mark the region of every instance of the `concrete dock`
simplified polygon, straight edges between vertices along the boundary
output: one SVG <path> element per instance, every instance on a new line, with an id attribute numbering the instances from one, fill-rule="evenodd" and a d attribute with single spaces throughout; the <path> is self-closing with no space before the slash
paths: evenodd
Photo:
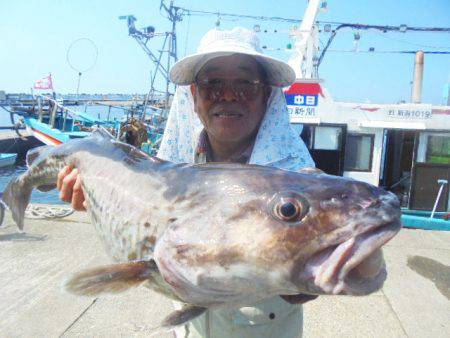
<path id="1" fill-rule="evenodd" d="M 0 229 L 0 337 L 143 337 L 148 335 L 138 328 L 156 326 L 172 309 L 170 301 L 142 287 L 114 296 L 91 298 L 73 296 L 62 290 L 61 283 L 71 274 L 86 268 L 110 263 L 85 213 L 75 213 L 63 219 L 40 220 L 26 219 L 26 233 L 18 233 L 8 212 L 4 224 Z M 388 278 L 383 289 L 375 294 L 365 297 L 321 297 L 305 305 L 304 337 L 450 337 L 450 232 L 441 232 L 403 229 L 397 237 L 389 243 L 384 251 L 388 269 Z M 157 337 L 172 337 L 172 334 L 161 334 Z"/>

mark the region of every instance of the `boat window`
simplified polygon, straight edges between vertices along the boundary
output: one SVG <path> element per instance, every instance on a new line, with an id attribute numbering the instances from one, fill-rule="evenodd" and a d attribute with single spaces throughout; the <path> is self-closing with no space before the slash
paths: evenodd
<path id="1" fill-rule="evenodd" d="M 340 150 L 340 144 L 342 129 L 341 127 L 321 126 L 315 126 L 314 144 L 313 149 L 328 150 Z"/>
<path id="2" fill-rule="evenodd" d="M 421 132 L 419 138 L 419 145 L 418 143 L 416 162 L 421 163 L 446 164 L 450 164 L 450 133 L 442 132 Z"/>
<path id="3" fill-rule="evenodd" d="M 347 171 L 371 171 L 372 161 L 372 157 L 374 141 L 374 134 L 347 134 L 345 151 L 344 170 Z"/>
<path id="4" fill-rule="evenodd" d="M 450 135 L 428 135 L 426 154 L 426 162 L 431 163 L 450 164 Z"/>

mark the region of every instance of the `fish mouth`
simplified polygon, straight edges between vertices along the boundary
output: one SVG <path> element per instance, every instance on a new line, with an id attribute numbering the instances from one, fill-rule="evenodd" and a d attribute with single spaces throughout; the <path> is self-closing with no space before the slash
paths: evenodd
<path id="1" fill-rule="evenodd" d="M 328 248 L 316 254 L 309 259 L 304 270 L 308 276 L 308 290 L 312 293 L 321 294 L 344 295 L 366 295 L 375 292 L 381 288 L 385 280 L 387 275 L 381 247 L 396 235 L 401 227 L 400 219 L 392 222 L 379 226 L 349 239 L 337 245 Z M 304 272 L 300 277 L 305 278 Z"/>

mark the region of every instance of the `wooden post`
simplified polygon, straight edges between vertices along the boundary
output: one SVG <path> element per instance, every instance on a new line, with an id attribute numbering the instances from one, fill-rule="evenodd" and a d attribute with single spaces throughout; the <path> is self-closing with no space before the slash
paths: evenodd
<path id="1" fill-rule="evenodd" d="M 55 121 L 57 109 L 57 105 L 56 101 L 53 101 L 53 105 L 51 112 L 50 119 L 50 124 L 51 128 L 54 128 L 55 124 Z M 49 105 L 52 101 L 50 101 L 49 99 Z"/>
<path id="2" fill-rule="evenodd" d="M 68 113 L 66 109 L 64 109 L 64 115 L 63 120 L 62 131 L 65 131 L 66 123 L 67 115 Z"/>
<path id="3" fill-rule="evenodd" d="M 42 97 L 40 96 L 37 97 L 37 102 L 38 106 L 39 116 L 38 118 L 39 122 L 42 122 L 43 116 L 43 112 Z"/>

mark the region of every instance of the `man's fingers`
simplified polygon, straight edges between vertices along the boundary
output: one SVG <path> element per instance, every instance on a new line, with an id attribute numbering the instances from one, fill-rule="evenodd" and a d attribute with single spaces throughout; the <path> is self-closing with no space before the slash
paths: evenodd
<path id="1" fill-rule="evenodd" d="M 63 181 L 64 178 L 71 172 L 73 168 L 69 166 L 65 166 L 58 174 L 57 179 L 57 189 L 60 190 L 61 190 L 62 185 Z"/>
<path id="2" fill-rule="evenodd" d="M 76 181 L 78 174 L 78 170 L 74 169 L 62 179 L 62 182 L 60 186 L 60 199 L 67 202 L 71 202 L 72 199 L 73 187 Z"/>
<path id="3" fill-rule="evenodd" d="M 73 186 L 72 200 L 71 203 L 74 210 L 82 211 L 86 210 L 85 206 L 84 205 L 85 200 L 84 195 L 82 188 L 81 179 L 79 175 L 77 175 L 76 180 Z"/>

